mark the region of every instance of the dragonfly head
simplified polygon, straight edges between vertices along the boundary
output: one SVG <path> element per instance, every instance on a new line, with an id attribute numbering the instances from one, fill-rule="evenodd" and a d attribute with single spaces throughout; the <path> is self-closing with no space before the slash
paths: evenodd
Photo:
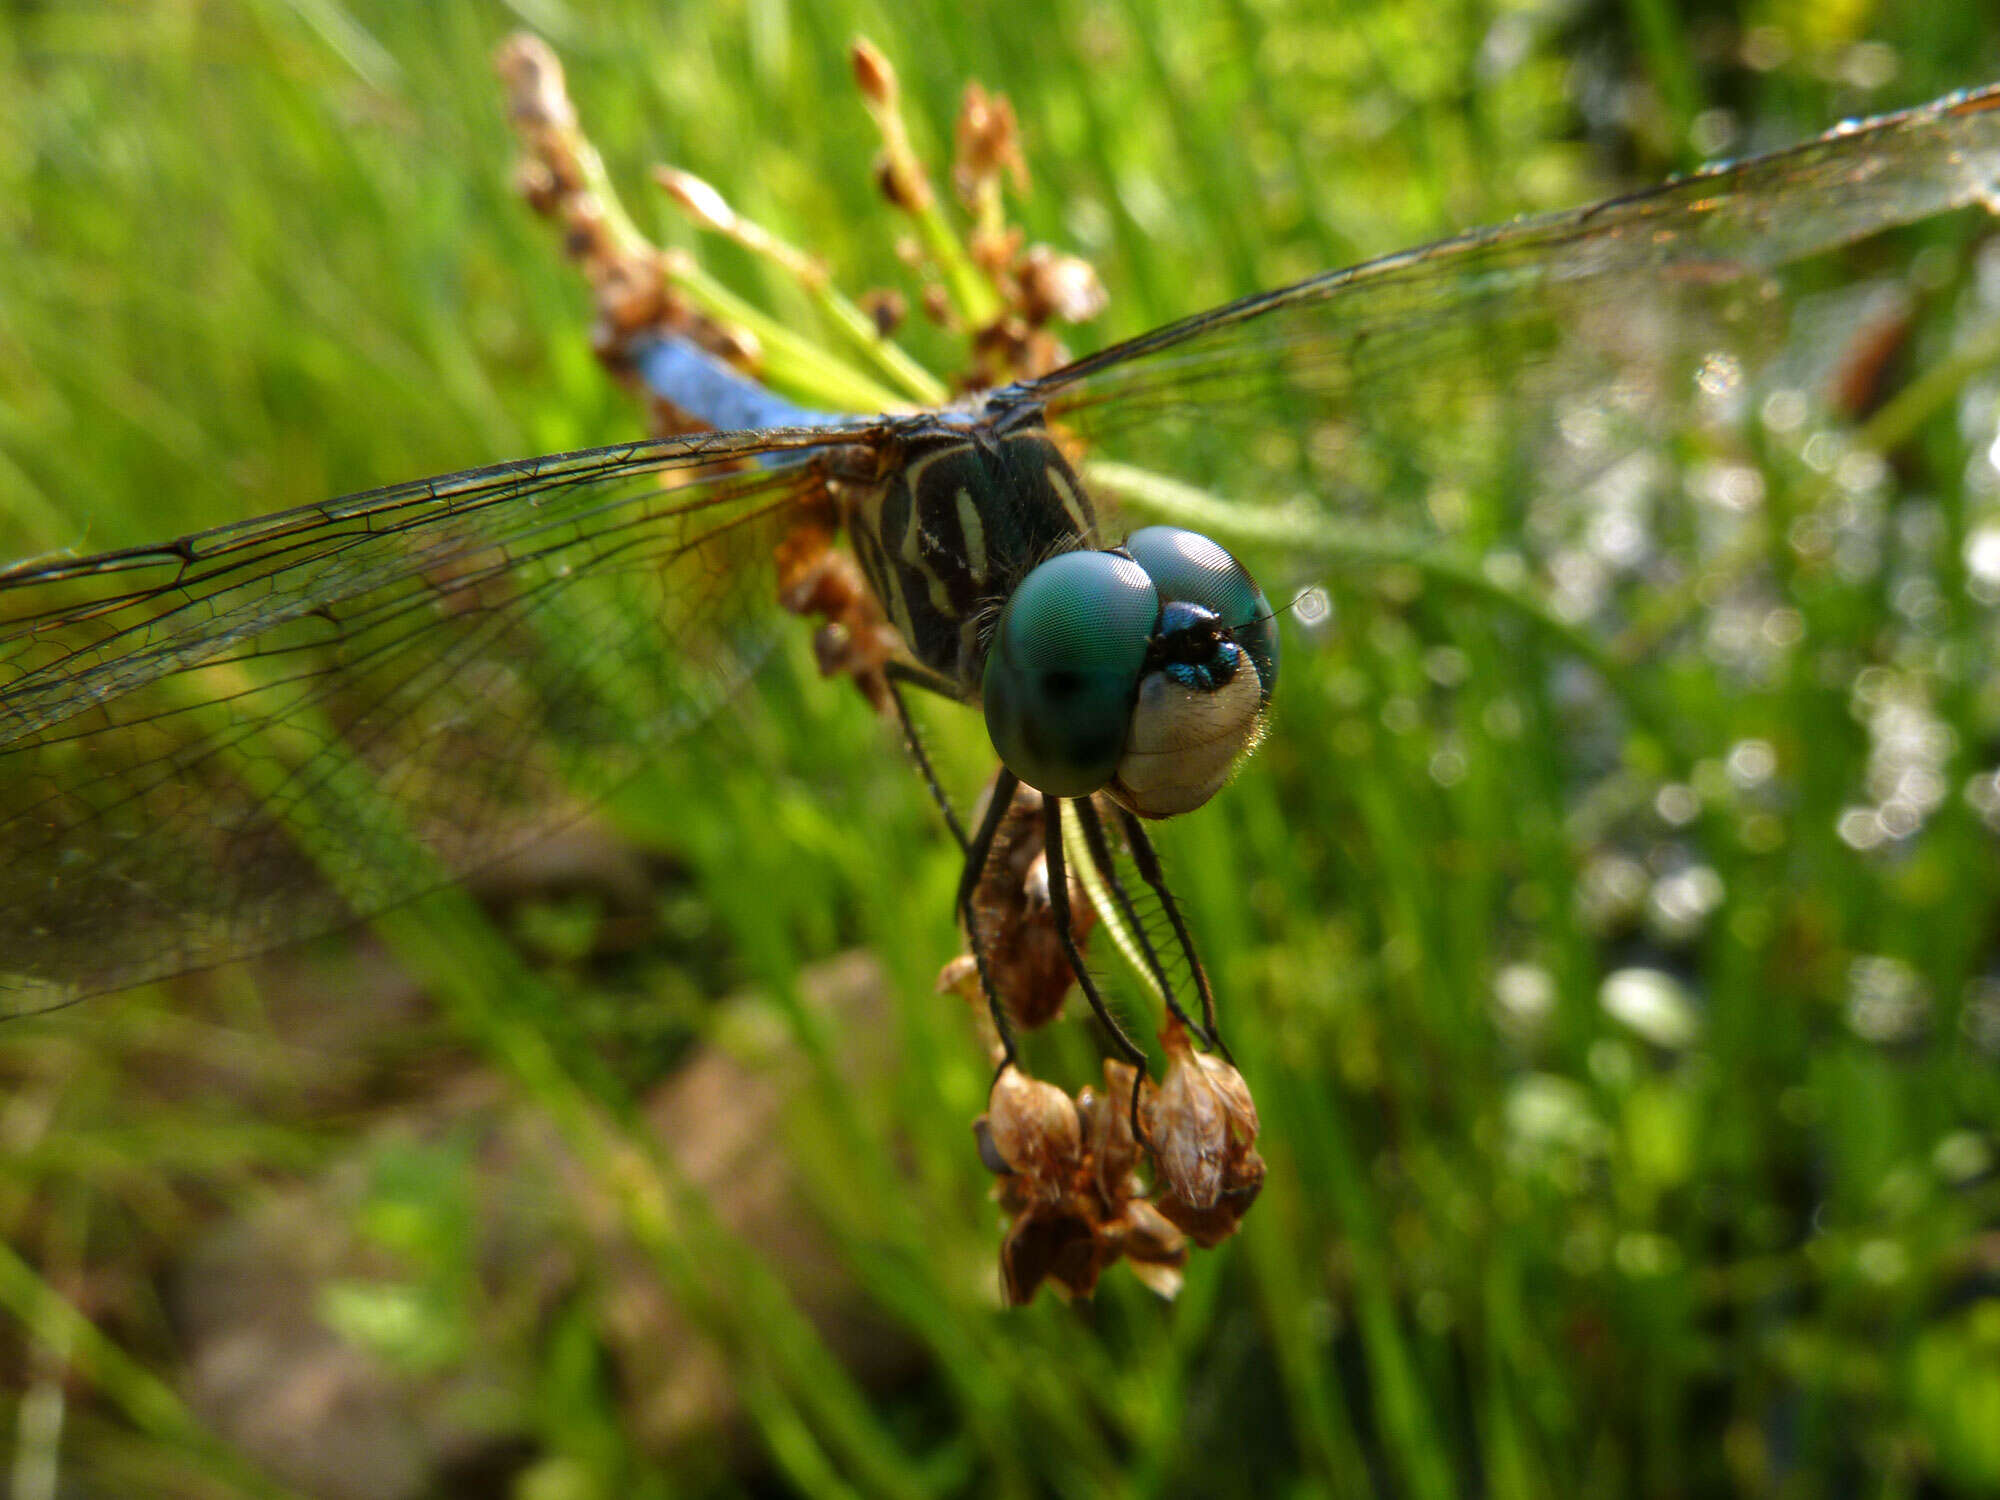
<path id="1" fill-rule="evenodd" d="M 1261 735 L 1279 661 L 1271 607 L 1246 570 L 1221 546 L 1191 531 L 1157 525 L 1135 532 L 1120 549 L 1062 553 L 1029 572 L 1002 611 L 987 657 L 982 691 L 989 733 L 1003 762 L 1027 784 L 1053 797 L 1081 797 L 1103 790 L 1141 817 L 1166 817 L 1198 807 L 1214 794 Z"/>

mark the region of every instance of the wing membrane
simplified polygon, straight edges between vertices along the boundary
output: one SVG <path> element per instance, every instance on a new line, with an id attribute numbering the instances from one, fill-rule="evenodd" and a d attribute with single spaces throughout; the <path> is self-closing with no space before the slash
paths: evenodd
<path id="1" fill-rule="evenodd" d="M 882 436 L 882 425 L 727 434 L 544 459 L 374 492 L 142 549 L 27 564 L 0 573 L 0 1008 L 21 1011 L 244 955 L 392 904 L 541 835 L 573 787 L 600 792 L 710 713 L 755 669 L 777 627 L 771 554 L 813 470 L 772 460 Z M 1805 261 L 1866 235 L 1974 201 L 2000 205 L 2000 91 L 1986 90 L 1837 132 L 1812 143 L 1571 214 L 1479 232 L 1236 303 L 1140 337 L 993 399 L 1040 404 L 1107 475 L 1118 464 L 1243 502 L 1305 502 L 1304 514 L 1426 539 L 1546 550 L 1601 517 L 1605 496 L 1631 489 L 1628 459 L 1656 452 L 1706 399 L 1735 400 L 1783 362 Z"/>
<path id="2" fill-rule="evenodd" d="M 1292 503 L 1336 527 L 1378 527 L 1406 542 L 1468 529 L 1474 542 L 1532 549 L 1590 524 L 1592 507 L 1568 502 L 1636 472 L 1624 462 L 1688 430 L 1690 413 L 1721 410 L 1768 379 L 1793 376 L 1791 320 L 1815 282 L 1812 258 L 1884 229 L 1976 202 L 2000 209 L 2000 89 L 1987 89 L 1834 132 L 1813 142 L 1571 213 L 1484 230 L 1245 300 L 1121 344 L 1006 395 L 1042 404 L 1093 460 L 1140 466 L 1234 502 Z"/>
<path id="3" fill-rule="evenodd" d="M 600 793 L 713 711 L 756 668 L 778 627 L 772 557 L 798 496 L 814 482 L 810 464 L 770 460 L 827 444 L 823 429 L 672 440 L 511 464 L 338 500 L 143 549 L 28 563 L 0 573 L 0 850 L 0 1010 L 23 1011 L 251 953 L 386 907 L 542 835 L 581 789 Z"/>

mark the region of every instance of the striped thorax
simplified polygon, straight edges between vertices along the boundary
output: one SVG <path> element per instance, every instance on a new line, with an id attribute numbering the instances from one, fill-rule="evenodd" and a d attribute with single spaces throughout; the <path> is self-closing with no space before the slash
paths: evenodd
<path id="1" fill-rule="evenodd" d="M 851 492 L 847 519 L 854 552 L 868 581 L 918 662 L 952 680 L 970 700 L 978 697 L 986 641 L 998 609 L 1033 567 L 1057 553 L 1097 545 L 1095 514 L 1082 484 L 1032 410 L 1008 420 L 926 420 L 901 437 L 899 459 L 880 480 Z"/>

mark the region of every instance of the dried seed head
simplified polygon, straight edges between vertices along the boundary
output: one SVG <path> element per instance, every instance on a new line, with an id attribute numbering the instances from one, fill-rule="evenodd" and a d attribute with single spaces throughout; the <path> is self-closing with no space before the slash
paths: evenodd
<path id="1" fill-rule="evenodd" d="M 663 317 L 665 310 L 664 290 L 656 266 L 621 258 L 602 265 L 595 278 L 595 290 L 599 312 L 622 337 L 653 326 Z"/>
<path id="2" fill-rule="evenodd" d="M 1037 1199 L 1052 1200 L 1066 1191 L 1068 1177 L 1080 1162 L 1083 1134 L 1075 1105 L 1059 1087 L 1028 1077 L 1019 1067 L 1008 1066 L 992 1084 L 985 1121 L 995 1151 Z"/>
<path id="3" fill-rule="evenodd" d="M 1004 173 L 1011 177 L 1017 191 L 1026 191 L 1028 184 L 1027 168 L 1020 148 L 1018 127 L 1014 109 L 1005 95 L 989 93 L 976 82 L 967 85 L 955 126 L 956 176 L 961 194 L 970 201 L 983 183 L 996 180 Z"/>
<path id="4" fill-rule="evenodd" d="M 1008 381 L 1045 374 L 1068 361 L 1063 346 L 1044 329 L 1031 326 L 1024 316 L 1008 314 L 974 333 L 973 342 L 975 361 L 973 372 L 962 381 L 966 389 L 983 389 Z"/>
<path id="5" fill-rule="evenodd" d="M 1134 1069 L 1119 1063 L 1106 1063 L 1107 1090 L 1084 1089 L 1073 1104 L 1057 1090 L 1009 1068 L 995 1082 L 987 1114 L 974 1124 L 982 1161 L 1000 1176 L 994 1193 L 1010 1220 L 999 1263 L 1009 1305 L 1027 1303 L 1045 1280 L 1067 1297 L 1088 1296 L 1105 1270 L 1125 1258 L 1143 1282 L 1164 1297 L 1177 1293 L 1188 1248 L 1187 1236 L 1165 1209 L 1138 1196 L 1143 1180 L 1131 1169 L 1138 1153 L 1129 1120 Z"/>
<path id="6" fill-rule="evenodd" d="M 975 1143 L 982 1165 L 995 1176 L 1013 1176 L 1013 1169 L 1001 1154 L 994 1140 L 990 1118 L 983 1115 L 974 1120 Z"/>
<path id="7" fill-rule="evenodd" d="M 885 153 L 876 159 L 873 169 L 878 191 L 891 206 L 902 212 L 916 214 L 929 208 L 932 198 L 927 181 L 912 170 L 910 165 L 899 158 Z"/>
<path id="8" fill-rule="evenodd" d="M 1153 1204 L 1144 1200 L 1136 1200 L 1127 1206 L 1127 1225 L 1124 1249 L 1130 1257 L 1157 1263 L 1182 1264 L 1187 1254 L 1183 1235 Z"/>
<path id="9" fill-rule="evenodd" d="M 563 221 L 566 253 L 585 265 L 587 271 L 614 260 L 617 246 L 607 221 L 602 202 L 591 192 L 577 192 L 564 195 L 560 205 Z"/>
<path id="10" fill-rule="evenodd" d="M 1125 1228 L 1121 1248 L 1141 1282 L 1161 1297 L 1171 1301 L 1183 1285 L 1183 1270 L 1188 1254 L 1186 1237 L 1152 1204 L 1139 1198 L 1126 1205 Z"/>
<path id="11" fill-rule="evenodd" d="M 872 323 L 879 337 L 888 338 L 903 324 L 908 315 L 908 300 L 901 292 L 894 289 L 874 289 L 861 295 L 859 304 Z"/>
<path id="12" fill-rule="evenodd" d="M 1258 1125 L 1254 1103 L 1239 1073 L 1219 1057 L 1195 1053 L 1179 1023 L 1171 1023 L 1163 1036 L 1170 1062 L 1162 1085 L 1142 1103 L 1142 1121 L 1167 1192 L 1198 1211 L 1213 1208 L 1244 1174 L 1246 1160 L 1256 1160 L 1253 1147 Z M 1258 1160 L 1255 1177 L 1261 1184 L 1262 1164 Z"/>
<path id="13" fill-rule="evenodd" d="M 877 107 L 893 107 L 897 99 L 898 89 L 895 71 L 884 53 L 866 38 L 856 38 L 850 49 L 850 60 L 856 83 L 866 102 Z"/>
<path id="14" fill-rule="evenodd" d="M 1102 1237 L 1090 1195 L 1077 1192 L 1078 1180 L 1088 1177 L 1076 1107 L 1060 1089 L 1029 1077 L 1011 1065 L 994 1081 L 987 1114 L 974 1124 L 983 1162 L 1004 1170 L 996 1193 L 1012 1220 L 1001 1248 L 1000 1265 L 1006 1301 L 1014 1307 L 1027 1303 L 1044 1280 L 1052 1280 L 1069 1295 L 1088 1295 L 1102 1268 L 1117 1256 Z"/>
<path id="15" fill-rule="evenodd" d="M 1059 1014 L 1075 979 L 1049 902 L 1041 795 L 1020 784 L 995 836 L 991 853 L 973 893 L 973 914 L 995 988 L 1015 1022 L 1026 1031 L 1040 1028 Z M 1098 916 L 1083 887 L 1073 877 L 1069 884 L 1072 935 L 1080 946 L 1085 945 Z"/>
<path id="16" fill-rule="evenodd" d="M 1039 920 L 1050 904 L 1050 890 L 1046 849 L 1030 860 L 1020 876 L 1019 889 L 1026 910 L 1032 919 Z"/>
<path id="17" fill-rule="evenodd" d="M 554 173 L 546 163 L 540 160 L 528 159 L 517 164 L 514 174 L 514 186 L 517 193 L 526 201 L 533 212 L 542 217 L 551 217 L 557 212 L 560 188 Z"/>
<path id="18" fill-rule="evenodd" d="M 576 127 L 576 115 L 568 98 L 561 66 L 553 51 L 538 37 L 522 31 L 506 38 L 495 53 L 495 67 L 508 92 L 510 111 L 517 123 L 529 127 L 568 129 Z"/>
<path id="19" fill-rule="evenodd" d="M 1024 233 L 1018 226 L 1003 226 L 976 228 L 968 234 L 966 248 L 971 261 L 997 283 L 1001 283 L 1012 265 L 1020 255 Z"/>
<path id="20" fill-rule="evenodd" d="M 1073 324 L 1087 321 L 1101 313 L 1109 297 L 1093 266 L 1081 257 L 1052 250 L 1045 245 L 1030 246 L 1013 271 L 1020 287 L 1023 315 L 1035 326 L 1052 320 Z"/>
<path id="21" fill-rule="evenodd" d="M 731 234 L 737 226 L 737 215 L 718 190 L 701 178 L 680 169 L 662 167 L 655 169 L 655 179 L 662 188 L 697 224 L 719 233 Z"/>
<path id="22" fill-rule="evenodd" d="M 731 325 L 710 323 L 701 328 L 699 342 L 713 354 L 744 372 L 754 374 L 761 370 L 764 360 L 763 342 L 752 330 Z"/>
<path id="23" fill-rule="evenodd" d="M 1107 1087 L 1102 1091 L 1087 1088 L 1078 1095 L 1077 1107 L 1084 1124 L 1086 1143 L 1093 1159 L 1100 1191 L 1110 1201 L 1132 1197 L 1136 1187 L 1132 1177 L 1142 1152 L 1131 1126 L 1131 1093 L 1137 1074 L 1133 1066 L 1108 1057 L 1103 1064 Z"/>
<path id="24" fill-rule="evenodd" d="M 1026 1306 L 1044 1280 L 1051 1280 L 1068 1296 L 1089 1296 L 1107 1259 L 1101 1255 L 1096 1229 L 1085 1215 L 1066 1207 L 1053 1207 L 1019 1213 L 1002 1243 L 1000 1263 L 1004 1296 L 1008 1306 Z"/>
<path id="25" fill-rule="evenodd" d="M 979 993 L 976 960 L 968 953 L 956 956 L 943 966 L 936 981 L 935 990 L 938 994 L 956 994 L 965 999 L 976 1001 L 983 999 Z"/>
<path id="26" fill-rule="evenodd" d="M 1162 1194 L 1155 1203 L 1159 1211 L 1201 1248 L 1212 1248 L 1236 1232 L 1242 1218 L 1254 1203 L 1265 1176 L 1265 1165 L 1258 1154 L 1251 1150 L 1225 1172 L 1221 1189 L 1214 1203 L 1204 1208 L 1195 1208 L 1172 1193 Z"/>

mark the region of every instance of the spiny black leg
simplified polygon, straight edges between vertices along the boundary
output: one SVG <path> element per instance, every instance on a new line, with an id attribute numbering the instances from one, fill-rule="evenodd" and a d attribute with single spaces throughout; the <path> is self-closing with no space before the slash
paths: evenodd
<path id="1" fill-rule="evenodd" d="M 891 657 L 882 667 L 883 676 L 890 681 L 917 687 L 953 702 L 978 706 L 977 695 L 969 698 L 962 687 L 944 675 L 915 663 Z"/>
<path id="2" fill-rule="evenodd" d="M 1019 783 L 1018 777 L 1003 766 L 997 773 L 982 820 L 966 850 L 967 855 L 955 899 L 955 908 L 970 926 L 972 897 Z"/>
<path id="3" fill-rule="evenodd" d="M 1013 796 L 1016 779 L 1003 768 L 995 785 L 994 794 L 974 841 L 969 841 L 922 745 L 898 683 L 906 681 L 934 690 L 939 690 L 927 677 L 902 670 L 892 661 L 885 672 L 885 683 L 901 724 L 907 746 L 954 839 L 965 855 L 956 909 L 964 925 L 974 962 L 1004 1054 L 995 1076 L 1016 1062 L 1017 1048 L 1010 1021 L 988 966 L 985 946 L 972 910 L 972 897 L 990 855 L 997 831 Z"/>
<path id="4" fill-rule="evenodd" d="M 885 674 L 885 683 L 902 728 L 906 745 L 949 830 L 962 851 L 968 850 L 967 838 L 952 806 L 935 774 L 934 769 L 923 747 L 901 691 L 896 674 Z"/>
<path id="5" fill-rule="evenodd" d="M 1185 1013 L 1179 1004 L 1170 979 L 1157 954 L 1135 906 L 1119 877 L 1100 816 L 1091 799 L 1078 799 L 1072 804 L 1088 849 L 1108 890 L 1140 949 L 1142 961 L 1160 991 L 1166 1010 L 1211 1049 L 1216 1045 L 1204 1028 Z"/>
<path id="6" fill-rule="evenodd" d="M 1109 1011 L 1088 972 L 1073 932 L 1062 843 L 1061 798 L 1044 797 L 1044 852 L 1047 868 L 1051 912 L 1062 947 L 1073 969 L 1077 983 L 1095 1015 L 1110 1033 L 1114 1044 L 1127 1061 L 1136 1066 L 1142 1079 L 1146 1071 L 1147 1057 Z"/>
<path id="7" fill-rule="evenodd" d="M 978 927 L 973 900 L 981 876 L 991 856 L 997 833 L 1009 809 L 1019 782 L 1017 777 L 1003 766 L 996 776 L 985 815 L 967 848 L 955 908 L 964 926 L 985 997 L 1004 1053 L 995 1073 L 995 1078 L 1016 1062 L 1018 1053 L 1012 1025 L 989 968 L 984 939 Z"/>
<path id="8" fill-rule="evenodd" d="M 1120 826 L 1141 876 L 1157 895 L 1175 932 L 1176 939 L 1189 964 L 1201 1002 L 1205 1028 L 1203 1040 L 1233 1066 L 1234 1060 L 1218 1031 L 1212 990 L 1178 905 L 1166 884 L 1157 853 L 1137 816 L 1121 806 L 1119 810 Z"/>

